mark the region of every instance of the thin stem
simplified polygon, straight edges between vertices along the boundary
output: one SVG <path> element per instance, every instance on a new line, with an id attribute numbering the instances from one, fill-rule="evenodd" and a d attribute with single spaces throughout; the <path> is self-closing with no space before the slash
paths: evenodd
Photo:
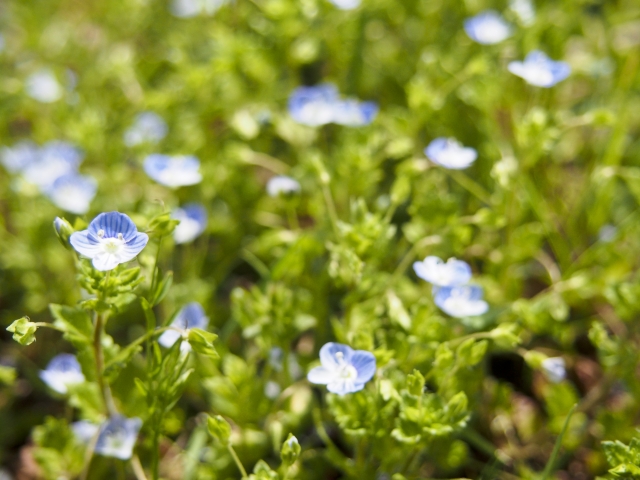
<path id="1" fill-rule="evenodd" d="M 404 274 L 404 273 L 414 259 L 419 249 L 432 245 L 436 245 L 442 241 L 442 238 L 438 235 L 435 235 L 426 237 L 414 244 L 405 255 L 392 275 L 386 286 L 396 284 L 399 277 Z"/>
<path id="2" fill-rule="evenodd" d="M 475 196 L 482 202 L 489 205 L 491 204 L 491 200 L 490 195 L 483 187 L 461 172 L 452 170 L 448 170 L 447 172 L 451 178 L 468 191 Z"/>
<path id="3" fill-rule="evenodd" d="M 84 466 L 82 472 L 80 476 L 80 480 L 87 480 L 93 455 L 97 441 L 99 437 L 99 429 L 91 439 L 85 454 L 84 462 Z"/>
<path id="4" fill-rule="evenodd" d="M 246 471 L 235 451 L 233 447 L 230 443 L 227 443 L 227 448 L 235 462 L 242 475 L 242 479 L 248 478 L 247 472 Z"/>
<path id="5" fill-rule="evenodd" d="M 287 202 L 287 218 L 290 230 L 296 231 L 300 229 L 299 224 L 295 208 L 291 203 L 292 202 Z"/>
<path id="6" fill-rule="evenodd" d="M 328 184 L 324 183 L 322 185 L 322 189 L 327 209 L 335 236 L 339 238 L 339 234 L 338 223 L 339 221 L 334 201 Z"/>
<path id="7" fill-rule="evenodd" d="M 133 471 L 135 475 L 138 480 L 147 480 L 145 473 L 138 456 L 137 455 L 133 455 L 131 459 L 131 464 Z"/>
<path id="8" fill-rule="evenodd" d="M 104 328 L 104 318 L 102 314 L 98 313 L 96 316 L 93 345 L 96 363 L 96 378 L 102 395 L 103 401 L 109 416 L 117 415 L 117 410 L 109 387 L 104 378 L 104 355 L 102 347 L 102 335 Z"/>
<path id="9" fill-rule="evenodd" d="M 162 235 L 159 239 L 158 244 L 154 266 L 152 273 L 152 280 L 150 290 L 150 295 L 153 296 L 155 292 L 155 287 L 157 280 L 159 269 L 158 271 L 158 266 L 162 241 L 164 237 Z M 154 300 L 151 297 L 150 300 Z"/>

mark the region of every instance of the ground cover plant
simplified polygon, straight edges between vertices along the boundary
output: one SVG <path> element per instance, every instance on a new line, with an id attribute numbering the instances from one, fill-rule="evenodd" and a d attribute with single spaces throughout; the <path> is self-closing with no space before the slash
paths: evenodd
<path id="1" fill-rule="evenodd" d="M 640 479 L 640 390 L 638 386 L 640 210 L 640 6 L 633 0 L 494 1 L 394 0 L 8 0 L 0 4 L 0 400 L 0 479 L 255 479 Z"/>

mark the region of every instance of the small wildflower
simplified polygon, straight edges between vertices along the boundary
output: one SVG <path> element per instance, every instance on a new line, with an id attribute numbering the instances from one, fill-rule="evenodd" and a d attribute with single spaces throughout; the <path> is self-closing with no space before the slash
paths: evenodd
<path id="1" fill-rule="evenodd" d="M 334 107 L 334 123 L 341 125 L 352 127 L 364 126 L 370 124 L 375 118 L 379 110 L 378 105 L 374 102 L 361 102 L 351 99 L 347 99 L 336 103 Z"/>
<path id="2" fill-rule="evenodd" d="M 168 129 L 166 122 L 157 114 L 153 112 L 142 112 L 136 116 L 134 123 L 124 132 L 124 142 L 126 146 L 131 147 L 141 144 L 146 143 L 154 144 L 159 142 L 166 136 Z"/>
<path id="3" fill-rule="evenodd" d="M 361 4 L 361 0 L 330 0 L 330 2 L 340 9 L 345 10 L 351 10 L 356 8 Z"/>
<path id="4" fill-rule="evenodd" d="M 50 361 L 46 369 L 41 371 L 39 375 L 42 380 L 53 390 L 61 394 L 66 394 L 68 391 L 68 387 L 76 384 L 83 383 L 85 379 L 80 366 L 75 356 L 71 354 L 59 354 Z"/>
<path id="5" fill-rule="evenodd" d="M 200 14 L 211 15 L 215 13 L 216 11 L 229 2 L 229 0 L 173 0 L 170 10 L 173 15 L 180 18 L 188 18 L 196 16 Z"/>
<path id="6" fill-rule="evenodd" d="M 598 240 L 605 243 L 608 243 L 613 241 L 618 233 L 618 229 L 614 225 L 606 224 L 601 227 L 598 233 Z"/>
<path id="7" fill-rule="evenodd" d="M 82 443 L 85 444 L 89 443 L 99 430 L 100 426 L 95 424 L 88 421 L 76 421 L 70 425 L 72 431 L 77 440 Z"/>
<path id="8" fill-rule="evenodd" d="M 133 451 L 142 422 L 140 419 L 136 417 L 129 419 L 123 416 L 118 415 L 112 417 L 100 426 L 100 431 L 95 448 L 95 453 L 105 456 L 126 460 L 132 456 Z"/>
<path id="9" fill-rule="evenodd" d="M 96 181 L 91 177 L 74 173 L 70 173 L 57 178 L 45 193 L 56 206 L 66 211 L 77 214 L 84 214 L 89 210 L 91 202 L 95 196 L 97 189 Z"/>
<path id="10" fill-rule="evenodd" d="M 70 143 L 62 141 L 50 141 L 40 148 L 35 159 L 27 164 L 22 170 L 22 176 L 29 182 L 39 187 L 41 191 L 45 191 L 52 186 L 55 181 L 62 176 L 76 172 L 82 160 L 82 151 Z"/>
<path id="11" fill-rule="evenodd" d="M 466 262 L 450 257 L 446 263 L 438 257 L 434 256 L 429 256 L 420 262 L 414 262 L 413 267 L 417 276 L 433 285 L 443 287 L 459 286 L 467 284 L 470 280 L 472 274 L 470 266 Z"/>
<path id="12" fill-rule="evenodd" d="M 511 26 L 504 20 L 500 14 L 493 10 L 488 10 L 468 19 L 464 23 L 464 29 L 468 36 L 473 40 L 478 43 L 487 45 L 500 43 L 511 35 Z"/>
<path id="13" fill-rule="evenodd" d="M 508 68 L 510 72 L 522 78 L 530 85 L 547 88 L 552 87 L 569 76 L 571 70 L 568 64 L 562 61 L 552 61 L 545 53 L 536 50 L 529 53 L 523 62 L 519 61 L 514 61 L 509 63 Z"/>
<path id="14" fill-rule="evenodd" d="M 202 176 L 199 170 L 200 166 L 200 162 L 195 156 L 187 155 L 182 155 L 172 156 L 160 154 L 153 154 L 146 157 L 144 164 L 144 169 L 148 176 L 160 184 L 173 188 L 184 186 L 193 185 L 201 182 Z"/>
<path id="15" fill-rule="evenodd" d="M 313 368 L 306 376 L 311 383 L 327 385 L 327 389 L 331 392 L 341 395 L 358 391 L 363 389 L 366 382 L 372 379 L 376 370 L 376 361 L 374 355 L 368 351 L 358 350 L 354 351 L 349 346 L 337 343 L 327 343 L 320 349 L 320 359 L 322 366 Z"/>
<path id="16" fill-rule="evenodd" d="M 157 339 L 159 344 L 169 349 L 177 341 L 188 336 L 189 329 L 193 328 L 206 329 L 209 320 L 200 304 L 195 301 L 186 305 L 180 310 L 171 324 L 172 329 L 166 331 Z M 187 341 L 181 343 L 180 347 L 182 351 L 188 351 L 192 349 Z"/>
<path id="17" fill-rule="evenodd" d="M 195 203 L 191 203 L 179 208 L 174 209 L 171 215 L 172 218 L 180 221 L 173 233 L 174 239 L 176 244 L 182 244 L 191 242 L 203 233 L 207 225 L 207 212 L 203 205 Z"/>
<path id="18" fill-rule="evenodd" d="M 452 138 L 446 138 L 440 137 L 433 140 L 424 151 L 429 160 L 443 167 L 450 169 L 464 169 L 470 166 L 477 158 L 477 151 L 470 147 L 465 147 L 456 140 Z"/>
<path id="19" fill-rule="evenodd" d="M 117 265 L 130 261 L 138 255 L 148 242 L 148 235 L 137 231 L 136 226 L 127 215 L 117 212 L 109 212 L 98 215 L 90 224 L 87 230 L 73 233 L 70 238 L 70 243 L 77 252 L 91 259 L 95 269 L 102 271 L 113 270 Z"/>
<path id="20" fill-rule="evenodd" d="M 483 300 L 483 291 L 481 287 L 474 285 L 463 285 L 465 286 L 437 287 L 433 293 L 435 302 L 438 307 L 450 316 L 458 318 L 482 315 L 487 312 L 489 307 L 486 301 Z"/>
<path id="21" fill-rule="evenodd" d="M 565 379 L 566 375 L 566 367 L 565 360 L 561 357 L 551 357 L 546 359 L 542 361 L 542 370 L 545 375 L 550 382 L 555 383 L 559 383 Z"/>
<path id="22" fill-rule="evenodd" d="M 51 103 L 60 99 L 63 94 L 63 89 L 53 72 L 49 69 L 43 69 L 34 73 L 27 78 L 25 85 L 26 93 L 32 98 L 43 103 Z"/>
<path id="23" fill-rule="evenodd" d="M 30 141 L 21 141 L 10 147 L 3 147 L 0 153 L 0 161 L 7 171 L 11 173 L 16 173 L 21 171 L 27 167 L 30 164 L 36 161 L 38 157 L 39 149 L 37 145 Z"/>
<path id="24" fill-rule="evenodd" d="M 277 382 L 273 381 L 267 381 L 265 384 L 264 389 L 264 393 L 266 397 L 272 400 L 274 400 L 279 396 L 281 392 L 281 388 L 279 384 Z"/>
<path id="25" fill-rule="evenodd" d="M 287 195 L 299 192 L 301 188 L 298 181 L 290 177 L 281 175 L 272 177 L 267 183 L 266 190 L 269 196 L 273 197 L 277 197 L 282 194 Z"/>

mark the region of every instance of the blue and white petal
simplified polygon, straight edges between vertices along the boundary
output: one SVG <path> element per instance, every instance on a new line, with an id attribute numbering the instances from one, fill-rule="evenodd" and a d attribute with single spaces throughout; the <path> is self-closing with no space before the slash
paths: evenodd
<path id="1" fill-rule="evenodd" d="M 154 144 L 159 142 L 166 136 L 168 129 L 166 122 L 157 114 L 153 112 L 142 112 L 136 116 L 135 120 L 132 126 L 124 132 L 124 142 L 129 148 L 140 144 L 147 143 Z"/>
<path id="2" fill-rule="evenodd" d="M 512 31 L 511 27 L 503 18 L 499 13 L 493 10 L 488 10 L 466 20 L 465 19 L 464 26 L 465 31 L 472 40 L 481 44 L 493 44 L 500 43 L 511 35 Z"/>
<path id="3" fill-rule="evenodd" d="M 372 379 L 376 370 L 376 361 L 372 353 L 361 350 L 355 351 L 346 345 L 335 343 L 327 343 L 321 348 L 320 353 L 321 366 L 314 368 L 308 373 L 307 378 L 311 383 L 327 385 L 328 391 L 341 395 L 358 391 L 364 388 L 365 383 Z"/>
<path id="4" fill-rule="evenodd" d="M 194 240 L 203 233 L 206 228 L 208 220 L 207 215 L 207 211 L 203 205 L 195 203 L 187 204 L 180 208 L 176 208 L 171 215 L 172 218 L 180 221 L 173 233 L 174 239 L 177 244 L 181 244 L 188 243 Z"/>
<path id="5" fill-rule="evenodd" d="M 171 324 L 172 329 L 166 331 L 159 337 L 158 342 L 164 347 L 169 348 L 177 341 L 181 338 L 188 336 L 189 329 L 193 328 L 206 329 L 210 320 L 206 315 L 202 306 L 197 302 L 191 302 L 183 307 L 178 313 Z M 181 344 L 181 350 L 186 351 L 190 350 L 191 348 L 187 341 Z"/>
<path id="6" fill-rule="evenodd" d="M 49 69 L 42 69 L 30 75 L 26 80 L 25 85 L 26 93 L 32 98 L 43 103 L 51 103 L 59 100 L 62 96 L 64 91 L 53 72 Z"/>
<path id="7" fill-rule="evenodd" d="M 337 102 L 334 107 L 334 117 L 333 122 L 340 125 L 354 127 L 368 125 L 374 120 L 379 110 L 378 105 L 374 102 L 362 102 L 352 99 Z"/>
<path id="8" fill-rule="evenodd" d="M 117 458 L 123 460 L 131 458 L 138 434 L 142 424 L 142 420 L 136 417 L 129 419 L 123 416 L 118 415 L 112 417 L 101 425 L 99 434 L 95 448 L 95 453 L 104 456 Z"/>
<path id="9" fill-rule="evenodd" d="M 509 63 L 508 68 L 510 72 L 522 78 L 531 85 L 541 87 L 548 88 L 567 78 L 571 72 L 569 65 L 565 62 L 551 60 L 545 53 L 536 50 L 529 53 L 523 62 L 515 61 Z"/>
<path id="10" fill-rule="evenodd" d="M 301 187 L 298 181 L 288 176 L 281 175 L 272 177 L 267 183 L 266 190 L 269 196 L 273 197 L 277 197 L 282 194 L 291 194 L 296 193 L 300 191 Z"/>
<path id="11" fill-rule="evenodd" d="M 413 267 L 417 276 L 426 281 L 436 286 L 458 286 L 467 284 L 470 280 L 472 275 L 471 267 L 465 262 L 451 257 L 445 264 L 439 257 L 433 256 L 429 256 L 420 262 L 414 262 Z"/>
<path id="12" fill-rule="evenodd" d="M 450 316 L 458 318 L 476 316 L 481 315 L 487 312 L 489 307 L 486 301 L 483 300 L 483 291 L 481 287 L 473 285 L 467 285 L 463 286 L 441 287 L 434 288 L 434 301 L 438 307 Z"/>
<path id="13" fill-rule="evenodd" d="M 351 10 L 356 8 L 361 4 L 361 0 L 330 0 L 330 2 L 340 9 L 345 10 Z"/>
<path id="14" fill-rule="evenodd" d="M 39 151 L 36 159 L 25 166 L 22 172 L 23 177 L 29 182 L 34 184 L 44 191 L 50 188 L 57 179 L 65 175 L 75 173 L 82 160 L 82 151 L 68 142 L 58 141 L 52 141 L 45 144 Z"/>
<path id="15" fill-rule="evenodd" d="M 98 432 L 101 426 L 95 424 L 88 421 L 81 420 L 75 422 L 70 425 L 73 433 L 77 440 L 83 444 L 88 444 Z"/>
<path id="16" fill-rule="evenodd" d="M 290 97 L 288 106 L 290 114 L 295 121 L 304 125 L 313 126 L 319 126 L 328 124 L 334 121 L 335 104 L 339 101 L 339 96 L 337 88 L 332 84 L 323 84 L 318 86 L 306 87 L 300 87 L 293 91 Z"/>
<path id="17" fill-rule="evenodd" d="M 307 375 L 307 379 L 312 383 L 317 384 L 326 385 L 332 382 L 334 378 L 335 374 L 333 370 L 330 370 L 322 366 L 311 369 Z"/>
<path id="18" fill-rule="evenodd" d="M 322 347 L 319 353 L 319 355 L 322 366 L 329 369 L 335 369 L 340 367 L 344 362 L 349 363 L 353 354 L 353 349 L 347 345 L 331 342 L 329 342 Z"/>
<path id="19" fill-rule="evenodd" d="M 439 137 L 432 141 L 425 150 L 426 156 L 433 162 L 443 167 L 450 169 L 464 169 L 470 166 L 476 160 L 477 156 L 476 150 L 470 147 L 464 147 L 456 140 L 452 138 L 447 138 Z"/>
<path id="20" fill-rule="evenodd" d="M 220 8 L 229 2 L 229 0 L 173 0 L 170 9 L 171 13 L 175 16 L 181 18 L 188 18 L 196 16 L 200 14 L 211 15 L 217 11 Z"/>
<path id="21" fill-rule="evenodd" d="M 95 196 L 97 191 L 97 182 L 91 177 L 74 173 L 70 173 L 60 177 L 47 189 L 46 194 L 56 206 L 66 211 L 77 214 L 84 214 L 89 210 L 91 202 Z"/>
<path id="22" fill-rule="evenodd" d="M 363 384 L 372 379 L 376 370 L 376 361 L 375 357 L 371 352 L 360 350 L 356 350 L 351 358 L 351 363 L 357 372 L 356 383 Z"/>
<path id="23" fill-rule="evenodd" d="M 144 163 L 144 169 L 148 176 L 160 184 L 173 188 L 184 186 L 193 185 L 201 182 L 202 176 L 199 170 L 200 166 L 200 162 L 195 156 L 185 155 L 172 156 L 160 154 L 153 154 L 146 157 Z"/>
<path id="24" fill-rule="evenodd" d="M 59 354 L 50 361 L 46 368 L 39 373 L 40 378 L 53 390 L 61 394 L 67 394 L 69 386 L 83 383 L 85 379 L 80 366 L 75 356 L 71 354 Z"/>
<path id="25" fill-rule="evenodd" d="M 565 360 L 561 357 L 551 357 L 546 359 L 541 362 L 542 370 L 545 375 L 550 382 L 555 383 L 559 383 L 565 379 L 566 375 L 566 367 Z"/>
<path id="26" fill-rule="evenodd" d="M 38 160 L 39 150 L 37 145 L 30 141 L 21 141 L 10 147 L 3 147 L 0 153 L 0 161 L 7 171 L 11 173 L 16 173 L 21 171 L 27 167 L 30 164 Z"/>

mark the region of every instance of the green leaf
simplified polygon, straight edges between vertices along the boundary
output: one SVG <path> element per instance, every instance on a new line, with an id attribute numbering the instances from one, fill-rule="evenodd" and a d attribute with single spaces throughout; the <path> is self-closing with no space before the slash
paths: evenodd
<path id="1" fill-rule="evenodd" d="M 189 343 L 195 352 L 215 358 L 220 358 L 212 343 L 217 339 L 217 335 L 198 328 L 193 328 L 189 330 L 188 339 Z"/>
<path id="2" fill-rule="evenodd" d="M 50 304 L 50 310 L 55 320 L 54 325 L 64 333 L 65 338 L 75 345 L 78 344 L 92 344 L 93 340 L 93 325 L 91 319 L 86 311 L 62 305 Z"/>
<path id="3" fill-rule="evenodd" d="M 390 289 L 386 294 L 388 315 L 391 321 L 406 330 L 410 330 L 412 324 L 411 319 L 400 298 Z"/>
<path id="4" fill-rule="evenodd" d="M 29 345 L 36 340 L 35 333 L 38 328 L 36 324 L 30 321 L 29 317 L 26 316 L 14 321 L 6 330 L 13 333 L 13 339 L 22 345 Z"/>
<path id="5" fill-rule="evenodd" d="M 8 366 L 4 366 L 0 365 L 0 384 L 8 385 L 9 386 L 13 384 L 16 378 L 16 372 L 15 368 Z"/>
<path id="6" fill-rule="evenodd" d="M 151 306 L 155 306 L 159 304 L 164 298 L 167 294 L 173 282 L 173 272 L 169 271 L 162 280 L 158 283 L 152 296 Z"/>
<path id="7" fill-rule="evenodd" d="M 228 422 L 220 415 L 214 416 L 208 416 L 207 421 L 208 430 L 211 435 L 218 440 L 224 445 L 228 445 L 231 432 L 231 428 Z"/>

